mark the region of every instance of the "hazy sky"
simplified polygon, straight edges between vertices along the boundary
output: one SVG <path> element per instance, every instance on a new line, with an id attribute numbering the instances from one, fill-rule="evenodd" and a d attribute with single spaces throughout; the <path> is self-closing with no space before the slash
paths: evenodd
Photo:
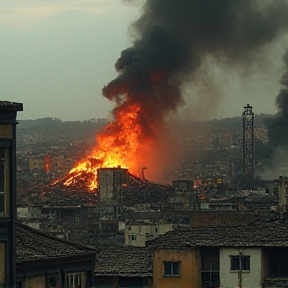
<path id="1" fill-rule="evenodd" d="M 12 0 L 0 0 L 0 99 L 4 100 L 20 102 L 24 103 L 24 111 L 18 113 L 18 119 L 56 117 L 65 120 L 82 120 L 107 117 L 114 105 L 101 95 L 102 88 L 116 76 L 114 65 L 122 50 L 130 46 L 131 42 L 128 31 L 131 22 L 137 18 L 140 12 L 140 7 L 136 5 L 132 6 L 120 0 Z M 202 86 L 197 87 L 188 85 L 185 92 L 187 104 L 180 112 L 184 115 L 191 115 L 191 109 L 195 108 L 194 113 L 203 116 L 207 106 L 215 106 L 215 113 L 209 117 L 227 117 L 239 115 L 243 112 L 243 106 L 248 103 L 254 106 L 254 113 L 275 113 L 275 98 L 280 87 L 279 82 L 283 70 L 282 55 L 286 49 L 287 37 L 271 44 L 261 67 L 257 67 L 253 70 L 239 73 L 218 68 L 209 68 L 213 77 L 223 96 L 221 103 L 212 103 L 206 94 L 212 92 L 206 90 L 205 80 Z"/>

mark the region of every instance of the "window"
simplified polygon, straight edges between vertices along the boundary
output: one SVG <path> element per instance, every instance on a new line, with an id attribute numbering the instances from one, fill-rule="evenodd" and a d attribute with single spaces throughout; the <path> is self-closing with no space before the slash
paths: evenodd
<path id="1" fill-rule="evenodd" d="M 180 276 L 180 262 L 164 262 L 164 276 Z"/>
<path id="2" fill-rule="evenodd" d="M 129 241 L 137 241 L 137 235 L 129 235 Z"/>
<path id="3" fill-rule="evenodd" d="M 203 249 L 205 250 L 201 250 L 201 277 L 202 287 L 209 288 L 221 287 L 220 286 L 220 280 L 219 269 L 220 271 L 219 250 L 217 249 Z"/>
<path id="4" fill-rule="evenodd" d="M 238 255 L 240 256 L 231 256 L 231 271 L 250 271 L 250 256 L 244 256 Z"/>
<path id="5" fill-rule="evenodd" d="M 57 285 L 57 276 L 49 276 L 48 279 L 48 284 L 49 286 L 47 287 L 56 287 Z"/>
<path id="6" fill-rule="evenodd" d="M 1 147 L 0 150 L 0 217 L 3 216 L 8 216 L 8 204 L 9 199 L 8 194 L 8 167 L 8 149 Z"/>
<path id="7" fill-rule="evenodd" d="M 70 274 L 66 274 L 66 286 L 64 287 L 70 288 L 74 288 L 81 287 L 81 273 L 72 273 Z"/>

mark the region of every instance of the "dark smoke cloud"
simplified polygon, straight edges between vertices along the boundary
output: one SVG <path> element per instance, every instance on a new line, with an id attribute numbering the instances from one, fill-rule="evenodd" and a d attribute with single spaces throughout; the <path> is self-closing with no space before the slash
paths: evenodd
<path id="1" fill-rule="evenodd" d="M 204 64 L 210 59 L 217 63 L 240 71 L 247 70 L 263 59 L 268 44 L 275 43 L 282 35 L 288 31 L 288 0 L 170 0 L 146 0 L 142 8 L 142 14 L 138 20 L 133 23 L 132 28 L 134 40 L 131 47 L 122 51 L 120 57 L 114 65 L 120 75 L 105 86 L 102 91 L 104 96 L 116 103 L 116 107 L 113 111 L 116 121 L 119 115 L 128 107 L 136 103 L 142 106 L 133 122 L 142 128 L 143 138 L 158 135 L 166 116 L 184 103 L 181 90 L 187 81 L 196 82 L 198 78 L 208 79 L 209 69 L 203 69 Z M 286 97 L 278 96 L 278 105 L 284 106 L 288 107 Z M 206 96 L 202 101 L 209 101 Z M 281 119 L 281 124 L 288 123 Z M 125 2 L 135 2 L 130 0 Z"/>
<path id="2" fill-rule="evenodd" d="M 151 98 L 155 99 L 155 104 L 149 102 L 149 109 L 164 115 L 182 103 L 180 87 L 183 81 L 190 75 L 197 72 L 206 56 L 212 56 L 224 63 L 235 66 L 249 66 L 255 62 L 263 47 L 276 39 L 282 33 L 287 31 L 288 23 L 288 5 L 286 0 L 277 1 L 257 0 L 148 0 L 144 3 L 142 16 L 133 24 L 135 39 L 132 47 L 124 50 L 115 65 L 116 70 L 122 73 L 103 89 L 103 95 L 112 100 L 117 100 L 119 94 L 125 95 L 133 101 L 146 101 Z"/>
<path id="3" fill-rule="evenodd" d="M 278 112 L 275 117 L 270 120 L 267 124 L 269 136 L 269 140 L 273 147 L 279 147 L 288 149 L 288 92 L 288 49 L 283 57 L 283 59 L 285 66 L 285 70 L 282 76 L 281 82 L 280 82 L 282 86 L 276 98 L 276 105 L 278 109 Z"/>

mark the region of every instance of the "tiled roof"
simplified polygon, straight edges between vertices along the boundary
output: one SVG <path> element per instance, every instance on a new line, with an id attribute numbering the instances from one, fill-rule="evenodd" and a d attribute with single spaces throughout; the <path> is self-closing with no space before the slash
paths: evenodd
<path id="1" fill-rule="evenodd" d="M 104 249 L 103 248 L 99 255 L 98 252 L 96 257 L 95 270 L 96 276 L 105 276 L 140 277 L 152 277 L 153 272 L 152 269 L 152 252 L 148 249 L 144 247 L 130 247 L 116 247 L 114 248 L 108 247 Z"/>
<path id="2" fill-rule="evenodd" d="M 22 224 L 18 223 L 16 225 L 16 265 L 27 262 L 36 261 L 40 261 L 52 259 L 57 259 L 73 257 L 86 256 L 96 254 L 96 251 L 87 247 L 51 236 L 38 230 L 34 229 Z"/>
<path id="3" fill-rule="evenodd" d="M 151 243 L 152 247 L 160 249 L 188 249 L 192 247 L 271 247 L 288 247 L 288 224 L 266 223 L 267 224 L 262 224 L 250 226 L 228 227 L 198 228 L 192 228 L 188 230 L 181 230 L 171 231 L 163 235 L 156 239 Z"/>

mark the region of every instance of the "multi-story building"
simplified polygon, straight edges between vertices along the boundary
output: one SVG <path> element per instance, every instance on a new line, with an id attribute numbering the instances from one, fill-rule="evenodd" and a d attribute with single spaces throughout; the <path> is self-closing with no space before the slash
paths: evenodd
<path id="1" fill-rule="evenodd" d="M 16 204 L 16 128 L 17 120 L 16 122 L 17 111 L 23 111 L 23 104 L 19 103 L 4 101 L 0 101 L 0 287 L 13 287 L 16 285 L 15 281 L 15 246 L 16 248 L 15 239 Z"/>
<path id="2" fill-rule="evenodd" d="M 152 223 L 138 222 L 137 221 L 132 223 L 131 222 L 126 223 L 125 232 L 125 246 L 130 246 L 145 247 L 147 241 L 153 240 L 154 239 L 168 232 L 173 230 L 173 224 L 171 223 L 166 223 L 156 222 Z"/>
<path id="3" fill-rule="evenodd" d="M 59 239 L 38 231 L 16 222 L 16 123 L 17 111 L 23 111 L 23 104 L 5 101 L 0 101 L 0 288 L 7 288 L 61 287 L 65 288 L 88 287 L 94 286 L 94 274 L 95 250 L 84 246 Z"/>
<path id="4" fill-rule="evenodd" d="M 38 155 L 29 157 L 29 168 L 30 172 L 41 171 L 45 171 L 47 172 L 56 170 L 64 166 L 65 162 L 65 156 L 64 154 L 60 155 L 52 155 L 44 154 L 42 155 Z"/>
<path id="5" fill-rule="evenodd" d="M 97 281 L 96 287 L 135 287 L 144 288 L 179 287 L 208 288 L 231 287 L 254 288 L 282 288 L 287 287 L 288 277 L 288 262 L 287 258 L 288 252 L 288 229 L 285 223 L 259 223 L 252 225 L 248 225 L 224 227 L 195 227 L 190 229 L 170 231 L 156 239 L 145 247 L 109 247 L 102 249 L 96 260 L 95 274 Z"/>
<path id="6" fill-rule="evenodd" d="M 203 288 L 228 287 L 263 288 L 279 287 L 283 288 L 287 286 L 288 276 L 288 267 L 287 263 L 288 247 L 288 243 L 287 239 L 288 233 L 287 225 L 279 223 L 259 224 L 255 225 L 226 227 L 199 227 L 184 231 L 173 231 L 169 232 L 157 239 L 153 244 L 155 250 L 153 264 L 153 288 L 168 287 L 184 287 Z"/>

